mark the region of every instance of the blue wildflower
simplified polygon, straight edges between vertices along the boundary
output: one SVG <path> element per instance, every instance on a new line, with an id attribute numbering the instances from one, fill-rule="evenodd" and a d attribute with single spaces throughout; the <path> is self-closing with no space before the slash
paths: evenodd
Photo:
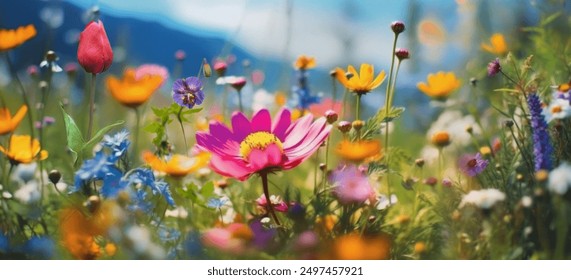
<path id="1" fill-rule="evenodd" d="M 320 96 L 312 95 L 309 89 L 308 84 L 308 77 L 307 72 L 303 69 L 298 70 L 298 86 L 293 89 L 296 94 L 297 104 L 299 108 L 304 110 L 308 109 L 310 105 L 315 104 L 320 102 Z"/>
<path id="2" fill-rule="evenodd" d="M 101 150 L 99 150 L 92 159 L 86 160 L 82 165 L 80 169 L 76 172 L 74 180 L 74 186 L 69 192 L 76 192 L 80 190 L 84 184 L 88 183 L 94 180 L 102 180 L 106 178 L 106 176 L 112 176 L 114 179 L 117 174 L 120 174 L 120 172 L 114 164 L 113 159 L 111 158 Z"/>
<path id="3" fill-rule="evenodd" d="M 551 157 L 553 149 L 550 139 L 547 123 L 543 117 L 541 103 L 537 94 L 533 93 L 528 95 L 527 101 L 530 112 L 533 138 L 533 151 L 535 159 L 535 172 L 542 169 L 547 170 L 552 170 L 552 162 Z"/>
<path id="4" fill-rule="evenodd" d="M 35 236 L 28 240 L 23 247 L 24 253 L 33 259 L 51 259 L 55 252 L 55 244 L 53 240 L 47 237 L 43 236 Z"/>
<path id="5" fill-rule="evenodd" d="M 111 136 L 105 135 L 101 143 L 105 147 L 111 148 L 112 153 L 111 155 L 112 159 L 118 159 L 124 155 L 127 151 L 130 144 L 128 137 L 130 133 L 126 130 L 122 130 Z"/>
<path id="6" fill-rule="evenodd" d="M 201 236 L 199 232 L 189 232 L 186 239 L 184 242 L 184 251 L 186 254 L 188 258 L 195 259 L 203 259 L 204 257 L 204 250 L 203 245 L 201 241 Z"/>
<path id="7" fill-rule="evenodd" d="M 181 237 L 181 232 L 173 228 L 168 228 L 165 226 L 160 226 L 158 232 L 159 239 L 164 243 L 175 242 Z"/>
<path id="8" fill-rule="evenodd" d="M 223 207 L 226 206 L 229 201 L 230 200 L 226 197 L 221 197 L 219 198 L 210 198 L 207 203 L 207 206 L 211 208 L 218 209 Z"/>
<path id="9" fill-rule="evenodd" d="M 7 253 L 9 250 L 9 240 L 7 236 L 0 232 L 0 253 L 3 254 Z"/>
<path id="10" fill-rule="evenodd" d="M 148 197 L 148 193 L 143 189 L 137 189 L 135 190 L 131 190 L 130 193 L 130 198 L 131 202 L 127 207 L 128 210 L 134 212 L 140 211 L 149 214 L 153 211 L 154 207 L 152 202 L 149 201 Z"/>
<path id="11" fill-rule="evenodd" d="M 170 190 L 169 185 L 163 181 L 156 181 L 153 172 L 149 169 L 142 168 L 138 168 L 131 171 L 127 178 L 123 178 L 121 182 L 121 189 L 131 185 L 135 185 L 140 184 L 148 187 L 151 189 L 153 196 L 158 194 L 163 196 L 168 204 L 174 207 L 175 203 Z"/>

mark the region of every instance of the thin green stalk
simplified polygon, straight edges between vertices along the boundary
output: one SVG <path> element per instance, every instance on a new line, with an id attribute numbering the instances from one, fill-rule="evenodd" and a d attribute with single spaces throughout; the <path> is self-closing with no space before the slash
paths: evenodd
<path id="1" fill-rule="evenodd" d="M 182 131 L 185 147 L 185 154 L 187 154 L 189 152 L 186 135 L 184 127 L 181 116 L 182 110 L 183 112 L 184 107 L 181 106 L 177 115 L 177 119 L 180 125 Z"/>
<path id="2" fill-rule="evenodd" d="M 391 64 L 389 74 L 389 79 L 387 84 L 385 100 L 385 116 L 387 117 L 387 121 L 385 127 L 385 151 L 386 165 L 387 171 L 386 178 L 387 190 L 389 198 L 389 205 L 393 204 L 390 199 L 390 169 L 389 164 L 390 160 L 389 155 L 389 124 L 388 117 L 390 112 L 392 99 L 391 94 L 391 89 L 393 77 L 394 64 L 395 56 L 396 45 L 398 40 L 398 33 L 395 33 L 391 54 Z"/>
<path id="3" fill-rule="evenodd" d="M 278 226 L 281 226 L 281 224 L 277 217 L 270 199 L 268 183 L 267 173 L 262 171 L 259 174 L 262 180 L 263 190 L 266 200 L 266 208 L 268 212 L 272 217 Z"/>
<path id="4" fill-rule="evenodd" d="M 336 76 L 332 76 L 332 99 L 331 110 L 333 110 L 337 99 L 337 85 L 336 80 L 337 80 Z"/>
<path id="5" fill-rule="evenodd" d="M 93 127 L 93 116 L 95 108 L 95 93 L 96 77 L 97 73 L 92 73 L 91 77 L 90 88 L 89 110 L 89 115 L 88 128 L 86 140 L 87 141 L 91 140 L 92 131 Z"/>
<path id="6" fill-rule="evenodd" d="M 16 81 L 21 90 L 24 102 L 28 108 L 27 115 L 28 113 L 28 120 L 30 131 L 30 133 L 31 139 L 35 139 L 34 138 L 34 130 L 33 117 L 32 110 L 33 112 L 33 107 L 32 107 L 24 86 L 19 77 L 17 74 L 16 70 L 10 58 L 8 53 L 6 52 L 5 54 L 5 58 L 9 68 L 9 70 L 12 76 Z M 30 145 L 32 145 L 32 140 L 31 140 Z"/>
<path id="7" fill-rule="evenodd" d="M 242 102 L 241 90 L 236 91 L 238 92 L 239 104 L 239 108 L 241 112 L 244 112 Z"/>
<path id="8" fill-rule="evenodd" d="M 315 154 L 315 159 L 314 176 L 314 189 L 317 189 L 317 175 L 319 168 L 319 148 Z"/>
<path id="9" fill-rule="evenodd" d="M 329 165 L 328 161 L 329 157 L 329 138 L 327 138 L 325 144 L 325 167 L 323 171 L 322 172 L 322 187 L 323 189 L 326 187 L 327 177 L 327 173 Z"/>
<path id="10" fill-rule="evenodd" d="M 356 115 L 355 119 L 358 120 L 360 120 L 360 108 L 361 98 L 361 94 L 356 94 Z"/>
<path id="11" fill-rule="evenodd" d="M 137 157 L 139 149 L 139 140 L 140 128 L 140 124 L 141 114 L 138 107 L 137 107 L 133 110 L 135 111 L 136 119 L 136 124 L 135 129 L 133 154 L 136 158 Z"/>

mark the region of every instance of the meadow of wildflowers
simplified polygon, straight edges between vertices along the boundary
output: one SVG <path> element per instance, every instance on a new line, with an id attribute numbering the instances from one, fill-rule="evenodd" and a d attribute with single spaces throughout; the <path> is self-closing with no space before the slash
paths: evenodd
<path id="1" fill-rule="evenodd" d="M 0 259 L 369 259 L 566 259 L 571 257 L 571 119 L 571 49 L 569 8 L 557 9 L 564 1 L 545 1 L 536 24 L 519 26 L 511 33 L 483 33 L 471 60 L 425 73 L 408 88 L 402 86 L 404 66 L 414 62 L 419 46 L 401 38 L 411 32 L 437 40 L 439 29 L 418 21 L 399 19 L 376 30 L 394 39 L 383 42 L 387 64 L 357 61 L 320 71 L 320 54 L 302 54 L 287 63 L 287 76 L 270 82 L 262 71 L 252 69 L 246 60 L 240 68 L 229 54 L 195 58 L 194 73 L 182 66 L 194 53 L 180 50 L 173 54 L 174 67 L 141 61 L 116 62 L 117 50 L 99 10 L 93 10 L 78 36 L 72 60 L 59 59 L 58 49 L 34 50 L 43 53 L 43 59 L 22 67 L 20 48 L 43 37 L 35 25 L 20 21 L 18 26 L 0 26 L 0 65 L 7 70 L 0 87 Z M 274 91 L 264 83 L 286 84 Z M 484 1 L 456 1 L 457 5 L 476 4 Z M 383 96 L 374 105 L 370 95 Z M 421 116 L 413 125 L 406 119 Z"/>

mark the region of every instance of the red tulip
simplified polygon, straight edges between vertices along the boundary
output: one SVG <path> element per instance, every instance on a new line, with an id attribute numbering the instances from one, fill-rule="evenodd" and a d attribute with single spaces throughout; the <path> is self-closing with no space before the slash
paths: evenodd
<path id="1" fill-rule="evenodd" d="M 107 70 L 111 65 L 113 58 L 113 53 L 106 33 L 102 21 L 91 21 L 81 33 L 79 38 L 78 55 L 78 63 L 89 73 L 98 74 Z"/>

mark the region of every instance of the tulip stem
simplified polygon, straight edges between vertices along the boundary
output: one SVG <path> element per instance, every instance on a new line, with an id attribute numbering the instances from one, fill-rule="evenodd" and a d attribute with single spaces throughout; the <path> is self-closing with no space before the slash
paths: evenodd
<path id="1" fill-rule="evenodd" d="M 92 73 L 91 78 L 90 89 L 89 110 L 89 118 L 87 135 L 86 140 L 87 141 L 91 140 L 92 131 L 93 127 L 93 116 L 95 107 L 95 93 L 96 77 L 96 73 Z"/>
<path id="2" fill-rule="evenodd" d="M 270 198 L 268 185 L 267 172 L 263 171 L 259 173 L 262 180 L 263 187 L 263 191 L 266 199 L 266 207 L 267 211 L 272 217 L 278 226 L 282 226 L 276 215 L 272 204 Z"/>

